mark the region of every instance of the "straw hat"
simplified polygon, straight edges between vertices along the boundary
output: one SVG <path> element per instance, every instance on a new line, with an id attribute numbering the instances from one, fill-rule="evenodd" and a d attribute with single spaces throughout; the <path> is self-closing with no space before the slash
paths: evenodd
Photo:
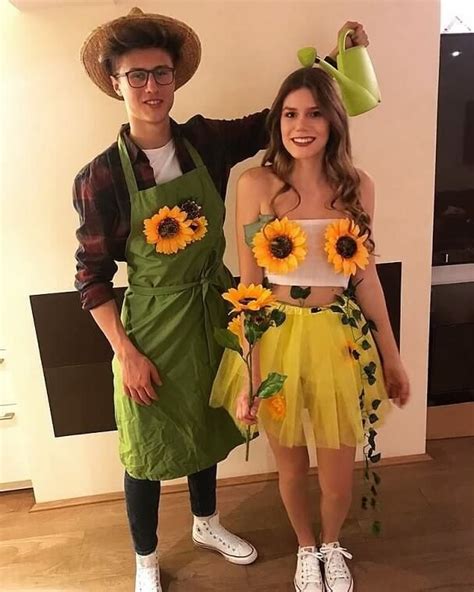
<path id="1" fill-rule="evenodd" d="M 81 60 L 89 77 L 99 88 L 111 97 L 122 100 L 115 92 L 111 81 L 103 62 L 104 49 L 112 34 L 117 34 L 123 26 L 145 22 L 152 22 L 162 26 L 171 33 L 179 35 L 183 42 L 181 50 L 181 58 L 175 66 L 176 70 L 175 75 L 176 89 L 184 85 L 193 75 L 199 66 L 201 55 L 201 46 L 199 38 L 193 30 L 186 24 L 173 18 L 157 14 L 144 13 L 138 8 L 133 8 L 128 15 L 118 18 L 98 27 L 88 37 L 81 48 Z"/>

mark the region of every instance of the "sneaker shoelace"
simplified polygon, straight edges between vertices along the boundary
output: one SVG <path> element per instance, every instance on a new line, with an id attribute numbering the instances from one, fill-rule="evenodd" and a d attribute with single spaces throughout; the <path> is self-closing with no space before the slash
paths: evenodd
<path id="1" fill-rule="evenodd" d="M 352 555 L 346 549 L 339 546 L 337 547 L 322 545 L 320 550 L 324 561 L 326 574 L 333 579 L 347 579 L 351 577 L 350 573 L 346 564 L 344 558 L 352 559 Z"/>
<path id="2" fill-rule="evenodd" d="M 206 524 L 204 527 L 210 535 L 228 548 L 235 552 L 241 545 L 241 538 L 233 534 L 226 529 L 220 524 L 213 526 Z"/>
<path id="3" fill-rule="evenodd" d="M 303 548 L 298 551 L 298 557 L 301 562 L 301 578 L 304 584 L 310 583 L 321 584 L 321 574 L 319 561 L 323 559 L 322 554 L 317 551 L 313 551 Z"/>

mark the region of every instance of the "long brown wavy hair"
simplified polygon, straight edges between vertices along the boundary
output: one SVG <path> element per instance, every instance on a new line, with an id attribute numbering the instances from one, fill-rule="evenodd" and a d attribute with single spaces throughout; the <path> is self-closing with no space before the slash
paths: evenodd
<path id="1" fill-rule="evenodd" d="M 374 242 L 371 238 L 371 218 L 362 206 L 360 199 L 360 177 L 352 161 L 352 153 L 347 114 L 332 78 L 322 68 L 300 68 L 290 74 L 283 82 L 275 99 L 267 118 L 267 127 L 270 138 L 269 145 L 262 161 L 262 166 L 268 166 L 284 184 L 271 200 L 271 207 L 279 196 L 291 189 L 298 195 L 298 204 L 291 211 L 301 204 L 301 196 L 291 183 L 290 178 L 295 162 L 284 146 L 281 133 L 281 117 L 285 99 L 291 92 L 304 88 L 310 91 L 318 105 L 322 115 L 328 120 L 330 129 L 328 141 L 325 148 L 323 160 L 323 172 L 334 193 L 329 206 L 334 209 L 341 209 L 360 227 L 362 233 L 368 235 L 366 245 L 371 253 L 374 249 Z M 336 201 L 340 207 L 336 208 Z"/>

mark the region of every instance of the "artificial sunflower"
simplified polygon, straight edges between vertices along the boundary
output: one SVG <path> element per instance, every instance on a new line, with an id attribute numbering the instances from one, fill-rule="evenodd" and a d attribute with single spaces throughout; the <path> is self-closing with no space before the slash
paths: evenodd
<path id="1" fill-rule="evenodd" d="M 254 236 L 253 243 L 253 251 L 258 265 L 265 268 L 270 272 L 284 274 L 295 270 L 301 262 L 305 259 L 307 252 L 307 239 L 306 234 L 298 224 L 285 217 L 282 220 L 276 219 L 268 224 Z"/>
<path id="2" fill-rule="evenodd" d="M 228 324 L 227 329 L 238 337 L 240 346 L 243 347 L 243 336 L 244 332 L 243 321 L 243 312 L 230 320 Z"/>
<path id="3" fill-rule="evenodd" d="M 205 236 L 207 232 L 208 220 L 203 216 L 196 218 L 191 220 L 190 228 L 193 230 L 193 234 L 192 239 L 193 242 L 201 240 Z"/>
<path id="4" fill-rule="evenodd" d="M 192 221 L 187 219 L 187 214 L 177 206 L 170 209 L 167 205 L 150 218 L 144 220 L 144 233 L 146 237 L 147 243 L 156 245 L 155 248 L 158 253 L 171 254 L 185 248 L 193 239 L 194 232 L 190 226 Z"/>
<path id="5" fill-rule="evenodd" d="M 194 199 L 188 199 L 178 204 L 182 211 L 186 212 L 188 219 L 194 219 L 199 218 L 202 214 L 202 208 Z"/>
<path id="6" fill-rule="evenodd" d="M 269 306 L 275 305 L 276 303 L 271 290 L 265 288 L 261 285 L 257 285 L 251 284 L 247 286 L 239 282 L 238 289 L 232 288 L 222 295 L 223 298 L 231 303 L 234 307 L 231 312 L 253 311 L 257 311 Z"/>
<path id="7" fill-rule="evenodd" d="M 368 237 L 367 233 L 361 236 L 359 226 L 355 224 L 352 220 L 346 218 L 334 222 L 328 225 L 325 235 L 326 242 L 324 248 L 328 255 L 328 260 L 334 267 L 336 273 L 342 272 L 346 277 L 356 273 L 358 267 L 362 269 L 366 269 L 369 259 L 369 253 L 364 243 Z"/>
<path id="8" fill-rule="evenodd" d="M 272 419 L 276 421 L 282 421 L 285 416 L 286 412 L 286 401 L 283 395 L 278 394 L 271 397 L 266 400 L 266 405 L 269 413 Z"/>

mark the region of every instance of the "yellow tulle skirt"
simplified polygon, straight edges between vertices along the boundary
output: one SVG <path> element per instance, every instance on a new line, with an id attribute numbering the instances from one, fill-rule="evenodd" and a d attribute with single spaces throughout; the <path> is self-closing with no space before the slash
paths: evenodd
<path id="1" fill-rule="evenodd" d="M 365 320 L 356 304 L 352 300 L 350 306 L 358 311 L 357 329 L 343 323 L 341 314 L 332 310 L 330 306 L 319 308 L 309 308 L 280 303 L 278 307 L 286 314 L 286 319 L 281 326 L 269 328 L 260 341 L 260 365 L 262 380 L 271 372 L 277 372 L 287 376 L 283 389 L 276 398 L 262 400 L 258 413 L 258 427 L 262 427 L 285 447 L 307 446 L 310 436 L 317 447 L 338 449 L 342 446 L 354 446 L 364 441 L 364 433 L 371 427 L 378 428 L 390 406 L 384 383 L 382 368 L 377 349 L 370 331 L 364 330 Z M 236 420 L 236 405 L 238 396 L 248 382 L 246 366 L 237 352 L 226 349 L 213 386 L 210 401 L 211 407 L 225 407 L 244 434 L 247 427 Z M 364 368 L 370 368 L 368 374 Z"/>

